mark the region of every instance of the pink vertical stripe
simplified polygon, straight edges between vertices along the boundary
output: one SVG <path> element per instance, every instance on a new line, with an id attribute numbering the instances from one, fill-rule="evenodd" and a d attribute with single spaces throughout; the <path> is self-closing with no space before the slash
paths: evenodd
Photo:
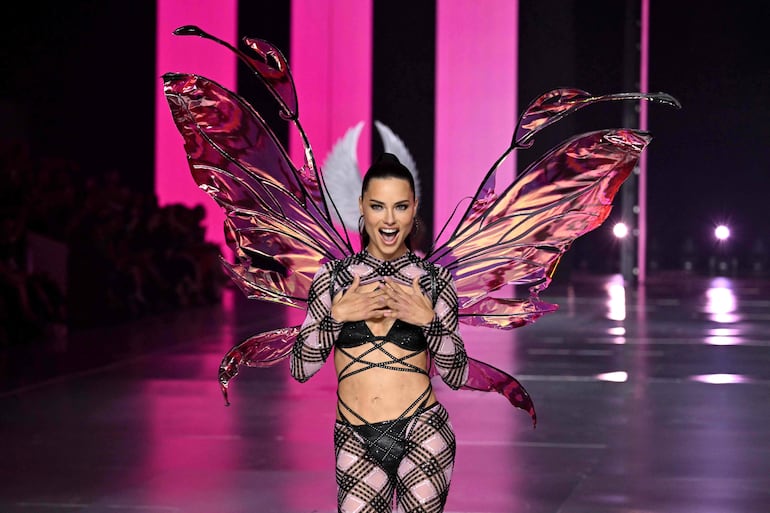
<path id="1" fill-rule="evenodd" d="M 370 162 L 372 75 L 372 36 L 373 0 L 291 0 L 291 35 L 289 61 L 299 100 L 299 118 L 312 146 L 317 165 L 322 168 L 324 160 L 336 141 L 351 127 L 361 121 L 366 123 L 359 140 L 358 155 L 360 168 L 367 168 Z M 298 134 L 290 130 L 289 147 L 290 155 L 296 164 L 301 164 L 304 159 L 302 142 Z M 333 367 L 327 366 L 313 380 L 325 390 L 334 390 L 336 382 Z M 294 309 L 286 309 L 286 325 L 302 324 L 304 312 Z M 303 464 L 307 462 L 307 454 L 301 450 L 290 449 L 286 455 L 287 461 Z M 297 494 L 285 497 L 287 506 L 304 507 L 303 498 Z M 294 425 L 285 425 L 283 432 L 301 434 Z M 299 390 L 306 392 L 308 388 L 299 386 Z M 333 465 L 332 459 L 323 466 Z"/>
<path id="2" fill-rule="evenodd" d="M 234 45 L 237 40 L 237 0 L 212 0 L 191 2 L 183 0 L 159 0 L 157 4 L 156 61 L 155 178 L 155 190 L 161 205 L 180 203 L 190 206 L 202 203 L 206 209 L 206 239 L 213 242 L 224 243 L 224 237 L 222 228 L 224 217 L 220 208 L 200 191 L 192 180 L 184 151 L 181 137 L 173 122 L 163 91 L 161 77 L 163 73 L 170 72 L 193 73 L 206 76 L 233 90 L 236 86 L 236 58 L 226 50 L 212 42 L 201 38 L 175 36 L 171 33 L 179 26 L 193 24 Z"/>
<path id="3" fill-rule="evenodd" d="M 312 146 L 319 168 L 334 144 L 348 129 L 362 120 L 366 123 L 359 142 L 358 154 L 360 166 L 365 169 L 370 161 L 372 74 L 372 32 L 373 0 L 293 0 L 291 6 L 291 53 L 289 60 L 299 97 L 300 119 Z M 292 132 L 290 139 L 290 153 L 295 162 L 302 162 L 302 143 Z"/>
<path id="4" fill-rule="evenodd" d="M 489 168 L 509 146 L 517 118 L 518 18 L 518 0 L 436 0 L 436 59 L 434 209 L 434 228 L 437 235 L 459 200 L 473 194 Z M 510 331 L 484 330 L 462 326 L 463 333 L 467 340 L 482 338 L 491 342 L 476 357 L 511 363 L 515 361 L 511 341 L 517 334 Z M 471 506 L 465 498 L 473 496 L 474 491 L 463 487 L 462 468 L 458 466 L 457 485 L 447 502 L 447 511 L 468 511 Z M 514 177 L 515 161 L 511 156 L 499 169 L 499 181 Z M 514 487 L 523 481 L 520 473 L 513 471 L 507 478 Z M 511 296 L 506 286 L 499 294 Z M 458 438 L 463 435 L 458 426 Z"/>
<path id="5" fill-rule="evenodd" d="M 436 234 L 460 200 L 474 193 L 484 175 L 495 161 L 509 146 L 517 118 L 518 0 L 437 0 L 436 53 L 435 205 L 434 209 Z M 500 166 L 500 180 L 515 174 L 515 157 L 511 156 Z"/>
<path id="6" fill-rule="evenodd" d="M 639 272 L 638 277 L 639 283 L 646 283 L 647 228 L 646 218 L 647 214 L 647 163 L 646 152 L 642 152 L 639 162 L 639 179 L 638 202 L 639 202 L 637 259 Z M 640 92 L 648 92 L 649 56 L 649 46 L 650 4 L 649 0 L 641 0 L 641 36 L 640 63 Z M 639 129 L 648 130 L 648 102 L 640 101 Z"/>

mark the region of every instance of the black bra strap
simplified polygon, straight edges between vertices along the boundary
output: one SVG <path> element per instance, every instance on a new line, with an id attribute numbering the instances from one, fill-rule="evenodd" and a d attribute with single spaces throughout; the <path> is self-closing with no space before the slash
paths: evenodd
<path id="1" fill-rule="evenodd" d="M 395 421 L 401 420 L 409 416 L 409 412 L 415 408 L 413 415 L 420 413 L 425 409 L 432 390 L 430 383 L 425 390 L 403 411 Z M 337 394 L 338 398 L 338 412 L 342 419 L 349 424 L 351 424 L 344 412 L 340 409 L 339 404 L 343 407 L 351 414 L 363 424 L 370 426 L 373 425 L 365 419 L 346 404 L 341 398 L 338 390 Z"/>
<path id="2" fill-rule="evenodd" d="M 420 355 L 423 351 L 422 350 L 414 351 L 399 357 L 395 356 L 384 347 L 385 341 L 385 337 L 375 337 L 375 340 L 371 347 L 359 355 L 353 355 L 343 348 L 336 348 L 351 360 L 342 368 L 338 374 L 338 382 L 361 372 L 369 370 L 373 368 L 382 368 L 395 371 L 404 372 L 414 372 L 427 375 L 429 374 L 423 369 L 406 361 L 410 358 Z M 365 360 L 366 356 L 375 351 L 379 350 L 391 359 L 383 362 L 372 362 Z M 363 365 L 363 367 L 346 373 L 347 370 L 356 363 Z M 399 364 L 403 366 L 397 366 Z"/>

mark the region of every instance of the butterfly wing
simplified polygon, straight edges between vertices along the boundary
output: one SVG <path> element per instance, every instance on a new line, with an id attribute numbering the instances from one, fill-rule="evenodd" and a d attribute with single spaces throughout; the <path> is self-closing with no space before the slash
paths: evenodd
<path id="1" fill-rule="evenodd" d="M 511 151 L 530 146 L 536 133 L 581 108 L 597 102 L 619 100 L 651 100 L 679 107 L 675 99 L 665 94 L 624 93 L 597 97 L 577 89 L 559 89 L 547 93 L 534 100 L 521 116 L 511 145 L 492 166 L 446 241 L 431 249 L 427 258 L 449 270 L 454 277 L 458 295 L 458 320 L 469 325 L 511 329 L 531 323 L 543 315 L 556 310 L 558 306 L 540 300 L 538 294 L 549 285 L 559 261 L 575 239 L 601 225 L 609 215 L 615 195 L 633 170 L 641 153 L 651 139 L 648 133 L 629 129 L 602 130 L 576 136 L 553 148 L 498 192 L 495 172 Z M 469 358 L 469 377 L 464 389 L 496 391 L 504 396 L 515 406 L 528 412 L 536 424 L 536 416 L 530 395 L 514 377 L 486 363 Z M 528 289 L 527 297 L 508 299 L 488 295 L 506 284 L 522 285 Z"/>
<path id="2" fill-rule="evenodd" d="M 193 26 L 178 28 L 176 34 L 203 36 L 229 48 L 253 71 L 277 101 L 280 115 L 296 129 L 305 145 L 305 161 L 297 166 L 263 118 L 241 97 L 209 79 L 195 75 L 171 73 L 164 75 L 165 92 L 175 121 L 185 141 L 191 171 L 197 184 L 225 209 L 227 242 L 239 258 L 235 266 L 223 261 L 228 272 L 250 297 L 303 307 L 317 266 L 326 259 L 340 259 L 353 252 L 348 237 L 335 229 L 334 222 L 345 218 L 337 211 L 316 165 L 307 139 L 298 119 L 296 92 L 285 58 L 277 48 L 262 40 L 246 39 L 245 43 L 256 55 L 256 59 Z M 581 90 L 563 89 L 548 92 L 532 103 L 521 117 L 511 146 L 493 165 L 448 240 L 429 252 L 428 259 L 446 267 L 456 278 L 460 320 L 470 324 L 512 328 L 530 322 L 556 307 L 540 301 L 536 294 L 548 285 L 559 259 L 574 239 L 600 225 L 606 218 L 618 188 L 632 170 L 640 153 L 649 141 L 648 135 L 632 130 L 607 130 L 578 136 L 553 149 L 498 194 L 495 181 L 497 167 L 512 150 L 530 145 L 535 133 L 574 111 L 595 102 L 622 99 L 648 99 L 678 105 L 668 94 L 644 95 L 633 93 L 595 97 Z M 220 382 L 225 398 L 229 381 L 237 374 L 239 365 L 266 366 L 286 358 L 299 330 L 297 326 L 255 335 L 228 351 L 220 367 Z M 496 390 L 536 419 L 529 395 L 513 377 L 485 363 L 470 359 L 467 389 Z M 487 296 L 506 283 L 528 285 L 529 298 L 508 300 Z"/>
<path id="3" fill-rule="evenodd" d="M 175 123 L 183 138 L 191 173 L 197 185 L 224 209 L 226 240 L 236 257 L 236 263 L 232 264 L 222 259 L 226 271 L 249 297 L 276 302 L 293 307 L 304 308 L 312 280 L 320 264 L 326 260 L 343 258 L 352 253 L 349 240 L 335 229 L 329 207 L 322 192 L 324 184 L 315 164 L 311 148 L 298 120 L 295 88 L 286 61 L 275 47 L 261 40 L 247 39 L 246 44 L 257 56 L 253 58 L 195 27 L 177 29 L 178 34 L 206 37 L 227 47 L 240 57 L 274 96 L 280 114 L 305 142 L 304 161 L 298 164 L 292 161 L 285 147 L 260 114 L 242 97 L 208 78 L 192 74 L 168 73 L 163 76 L 165 93 Z M 232 348 L 225 357 L 220 368 L 220 382 L 225 392 L 229 380 L 236 375 L 238 365 L 259 366 L 270 365 L 285 358 L 296 334 L 296 329 L 284 329 L 257 335 Z"/>
<path id="4" fill-rule="evenodd" d="M 521 117 L 512 144 L 490 170 L 449 238 L 430 252 L 428 259 L 447 268 L 456 280 L 460 320 L 467 324 L 509 329 L 530 323 L 546 313 L 554 311 L 556 306 L 540 300 L 537 294 L 548 286 L 560 259 L 575 239 L 601 225 L 610 213 L 614 197 L 637 163 L 640 154 L 650 141 L 649 134 L 629 129 L 608 129 L 575 136 L 549 151 L 499 192 L 496 183 L 496 170 L 511 151 L 531 145 L 532 139 L 537 132 L 582 107 L 602 101 L 644 99 L 678 106 L 675 99 L 662 93 L 649 94 L 631 93 L 597 96 L 575 89 L 560 89 L 544 94 L 532 103 Z M 490 297 L 490 293 L 507 284 L 521 285 L 530 289 L 527 297 L 512 300 Z"/>
<path id="5" fill-rule="evenodd" d="M 250 367 L 266 367 L 271 366 L 281 361 L 290 355 L 291 350 L 301 326 L 292 326 L 294 327 L 283 328 L 261 333 L 248 338 L 228 351 L 221 362 L 218 375 L 221 389 L 227 406 L 229 405 L 228 392 L 229 383 L 238 373 L 240 366 L 244 365 Z"/>

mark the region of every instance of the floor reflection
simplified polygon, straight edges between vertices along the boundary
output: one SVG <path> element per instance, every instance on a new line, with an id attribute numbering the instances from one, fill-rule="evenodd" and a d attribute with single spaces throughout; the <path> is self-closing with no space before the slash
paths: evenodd
<path id="1" fill-rule="evenodd" d="M 707 301 L 705 307 L 705 311 L 710 315 L 710 319 L 718 323 L 734 323 L 740 320 L 739 316 L 735 313 L 737 309 L 737 300 L 733 290 L 731 280 L 723 277 L 717 277 L 712 280 L 706 294 Z"/>
<path id="2" fill-rule="evenodd" d="M 770 498 L 770 340 L 770 283 L 685 276 L 653 280 L 643 288 L 623 286 L 617 277 L 575 277 L 568 286 L 549 288 L 543 299 L 562 305 L 560 310 L 523 329 L 508 332 L 462 328 L 469 354 L 518 376 L 532 396 L 538 410 L 538 428 L 533 430 L 527 416 L 493 393 L 455 392 L 437 382 L 437 393 L 451 414 L 458 438 L 458 460 L 446 513 L 634 513 L 766 513 Z M 0 467 L 0 512 L 9 513 L 82 511 L 88 513 L 147 511 L 197 513 L 330 513 L 335 510 L 332 433 L 336 380 L 330 365 L 305 385 L 292 381 L 285 362 L 269 369 L 243 369 L 230 388 L 232 407 L 224 407 L 215 374 L 222 356 L 232 345 L 258 332 L 301 321 L 301 312 L 243 300 L 236 292 L 220 307 L 85 334 L 31 359 L 30 353 L 4 354 L 0 459 L 8 463 Z"/>

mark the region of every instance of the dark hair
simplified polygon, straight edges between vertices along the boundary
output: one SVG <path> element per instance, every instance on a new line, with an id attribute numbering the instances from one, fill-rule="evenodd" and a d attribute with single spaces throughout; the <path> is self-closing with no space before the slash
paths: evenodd
<path id="1" fill-rule="evenodd" d="M 400 162 L 396 156 L 390 153 L 382 153 L 365 173 L 362 184 L 361 197 L 365 193 L 368 188 L 369 183 L 371 179 L 380 178 L 399 178 L 408 181 L 411 190 L 414 195 L 415 191 L 415 185 L 413 177 L 409 169 Z"/>
<path id="2" fill-rule="evenodd" d="M 395 155 L 390 153 L 382 153 L 370 167 L 365 174 L 363 178 L 361 194 L 362 199 L 364 194 L 368 189 L 369 184 L 372 179 L 377 179 L 394 178 L 406 180 L 408 182 L 413 195 L 415 197 L 415 185 L 413 176 L 407 167 L 403 165 Z M 366 248 L 370 242 L 370 238 L 362 223 L 359 228 L 362 249 Z M 405 242 L 408 249 L 412 251 L 412 235 L 416 230 L 417 220 L 415 215 L 412 232 L 406 237 Z"/>

